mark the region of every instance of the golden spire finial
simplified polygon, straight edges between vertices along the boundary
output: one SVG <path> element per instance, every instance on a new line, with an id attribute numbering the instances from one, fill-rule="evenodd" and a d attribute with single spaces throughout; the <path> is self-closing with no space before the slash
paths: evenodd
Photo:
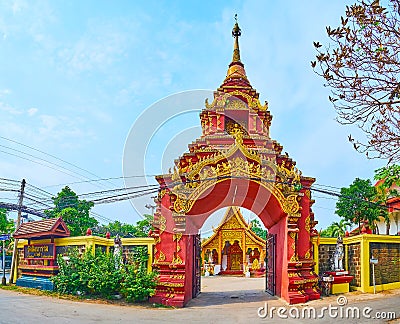
<path id="1" fill-rule="evenodd" d="M 237 14 L 235 14 L 234 19 L 235 17 L 235 21 L 236 21 L 232 31 L 232 35 L 235 39 L 234 42 L 234 46 L 233 57 L 232 62 L 240 62 L 240 56 L 239 43 L 238 39 L 240 35 L 241 37 L 241 30 L 239 27 L 237 20 Z"/>

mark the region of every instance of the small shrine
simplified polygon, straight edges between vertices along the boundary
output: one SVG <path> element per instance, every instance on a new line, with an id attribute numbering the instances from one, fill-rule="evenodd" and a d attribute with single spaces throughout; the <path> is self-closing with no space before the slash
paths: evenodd
<path id="1" fill-rule="evenodd" d="M 55 238 L 67 237 L 70 236 L 70 232 L 62 218 L 62 217 L 24 223 L 19 226 L 13 235 L 14 239 L 26 239 L 27 243 L 20 252 L 18 257 L 19 259 L 18 272 L 22 276 L 16 280 L 16 285 L 19 286 L 33 288 L 37 288 L 45 290 L 53 290 L 53 283 L 48 279 L 57 273 L 59 268 L 56 262 L 56 246 L 54 242 Z"/>
<path id="2" fill-rule="evenodd" d="M 334 253 L 332 257 L 331 270 L 324 273 L 323 281 L 330 283 L 332 294 L 339 294 L 346 293 L 350 291 L 350 287 L 349 283 L 353 280 L 354 276 L 349 275 L 349 271 L 344 270 L 344 255 L 345 255 L 342 237 L 338 236 L 336 246 Z"/>
<path id="3" fill-rule="evenodd" d="M 246 223 L 240 210 L 238 207 L 229 207 L 226 212 L 222 220 L 216 229 L 213 229 L 214 233 L 201 244 L 201 254 L 203 262 L 203 270 L 206 275 L 218 274 L 241 275 L 245 273 L 262 274 L 265 270 L 264 262 L 266 245 L 266 241 L 254 233 L 251 229 L 251 224 Z"/>

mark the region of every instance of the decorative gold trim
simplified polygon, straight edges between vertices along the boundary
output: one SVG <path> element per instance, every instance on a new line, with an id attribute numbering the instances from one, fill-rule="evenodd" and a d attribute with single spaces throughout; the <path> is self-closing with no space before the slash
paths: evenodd
<path id="1" fill-rule="evenodd" d="M 176 239 L 178 243 L 181 239 L 183 235 L 182 233 L 176 233 L 174 235 L 173 233 L 173 238 L 174 242 Z"/>
<path id="2" fill-rule="evenodd" d="M 226 93 L 221 93 L 223 92 L 217 93 L 214 97 L 213 101 L 210 105 L 207 97 L 205 100 L 205 106 L 207 109 L 220 108 L 228 108 L 231 100 L 228 99 L 235 96 L 239 100 L 241 99 L 236 96 L 241 96 L 247 100 L 247 106 L 252 109 L 265 111 L 269 108 L 267 102 L 265 102 L 265 105 L 261 105 L 259 99 L 255 98 L 244 92 L 238 90 L 234 90 L 234 91 Z"/>
<path id="3" fill-rule="evenodd" d="M 177 255 L 176 258 L 173 259 L 172 263 L 175 264 L 183 264 L 183 260 L 181 259 L 179 255 Z"/>
<path id="4" fill-rule="evenodd" d="M 166 219 L 161 213 L 158 217 L 158 222 L 160 223 L 159 225 L 160 235 L 165 231 L 166 227 L 165 222 L 166 224 Z"/>
<path id="5" fill-rule="evenodd" d="M 299 210 L 299 205 L 297 201 L 297 195 L 293 194 L 291 195 L 289 195 L 283 202 L 283 210 L 286 214 L 291 215 L 295 215 Z"/>
<path id="6" fill-rule="evenodd" d="M 165 261 L 166 258 L 164 253 L 161 251 L 160 250 L 159 255 L 158 261 Z"/>
<path id="7" fill-rule="evenodd" d="M 309 233 L 310 233 L 311 227 L 310 221 L 311 219 L 310 215 L 308 215 L 305 220 L 305 230 Z"/>
<path id="8" fill-rule="evenodd" d="M 180 214 L 188 211 L 188 203 L 186 199 L 183 198 L 185 197 L 179 196 L 178 196 L 174 203 L 174 208 L 175 212 Z"/>

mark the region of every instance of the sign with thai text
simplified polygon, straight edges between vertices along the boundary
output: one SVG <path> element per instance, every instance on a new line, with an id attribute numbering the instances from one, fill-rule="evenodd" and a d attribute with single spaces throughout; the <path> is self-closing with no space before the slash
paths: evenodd
<path id="1" fill-rule="evenodd" d="M 32 259 L 41 260 L 50 259 L 54 260 L 55 258 L 55 247 L 54 243 L 49 243 L 47 244 L 41 244 L 25 245 L 24 248 L 24 258 L 27 259 Z"/>

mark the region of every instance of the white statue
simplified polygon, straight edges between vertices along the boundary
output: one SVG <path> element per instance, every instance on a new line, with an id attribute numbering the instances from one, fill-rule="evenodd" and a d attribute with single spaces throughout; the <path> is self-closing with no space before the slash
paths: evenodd
<path id="1" fill-rule="evenodd" d="M 209 267 L 206 263 L 205 265 L 205 275 L 206 277 L 210 276 Z"/>
<path id="2" fill-rule="evenodd" d="M 333 265 L 333 269 L 331 270 L 338 271 L 344 270 L 343 265 L 344 252 L 343 245 L 343 240 L 340 236 L 337 238 L 337 242 L 335 251 L 333 257 L 334 264 Z"/>
<path id="3" fill-rule="evenodd" d="M 243 272 L 246 278 L 250 278 L 250 267 L 248 263 L 246 262 L 244 262 L 244 267 L 243 271 L 244 270 Z"/>
<path id="4" fill-rule="evenodd" d="M 122 262 L 122 241 L 118 234 L 117 234 L 114 240 L 114 249 L 115 265 L 116 269 L 119 269 L 120 265 Z"/>

